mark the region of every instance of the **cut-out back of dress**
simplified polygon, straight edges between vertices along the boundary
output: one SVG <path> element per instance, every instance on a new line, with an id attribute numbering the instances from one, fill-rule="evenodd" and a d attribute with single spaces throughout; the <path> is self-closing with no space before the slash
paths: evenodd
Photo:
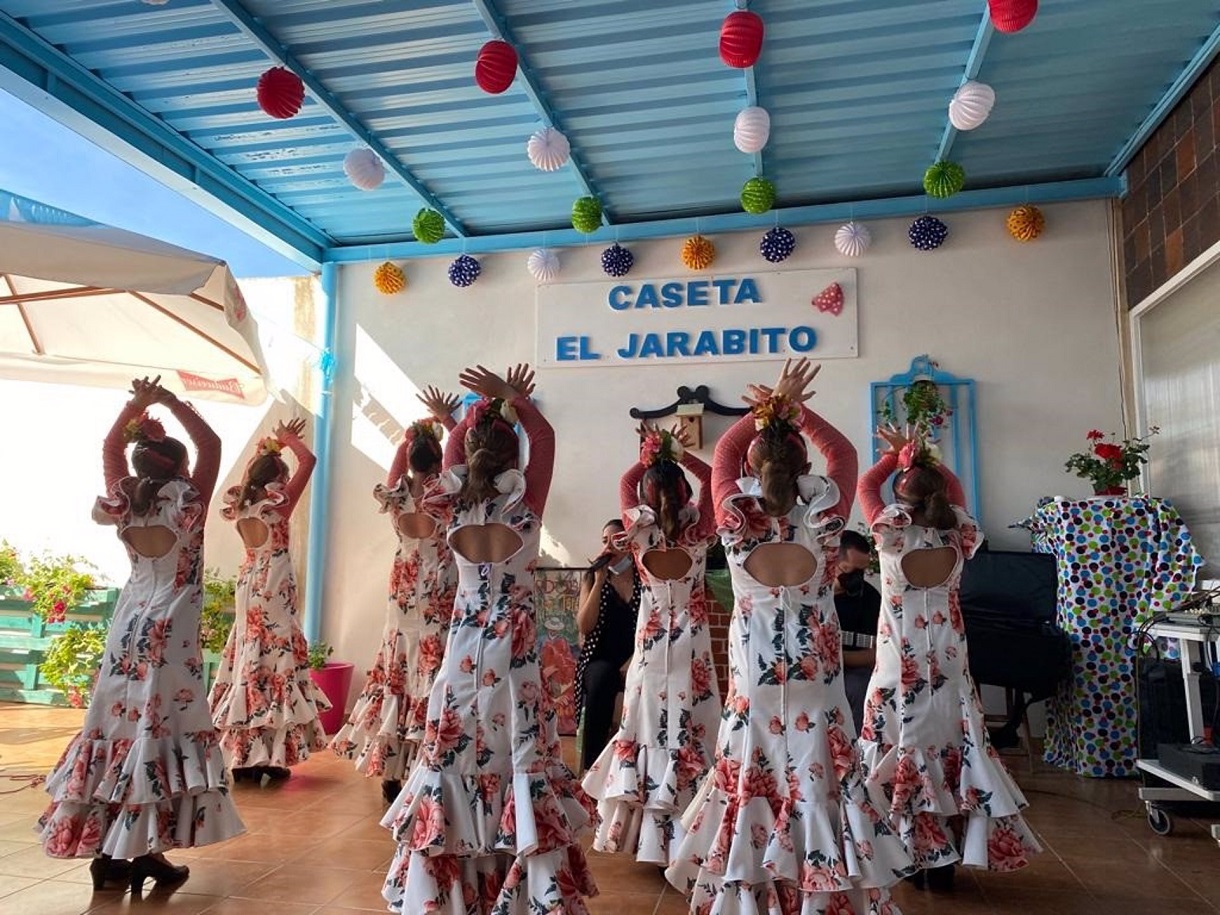
<path id="1" fill-rule="evenodd" d="M 681 580 L 689 573 L 693 565 L 693 561 L 688 551 L 680 547 L 672 548 L 656 548 L 650 549 L 643 553 L 641 561 L 645 568 L 654 579 L 665 581 L 672 581 Z"/>
<path id="2" fill-rule="evenodd" d="M 952 546 L 915 548 L 903 554 L 900 561 L 903 576 L 910 585 L 922 589 L 931 589 L 944 586 L 950 582 L 957 568 L 960 558 L 958 550 Z"/>
<path id="3" fill-rule="evenodd" d="M 177 544 L 178 538 L 172 529 L 162 524 L 155 524 L 146 526 L 132 525 L 122 529 L 120 536 L 133 552 L 146 559 L 159 559 L 169 554 Z"/>
<path id="4" fill-rule="evenodd" d="M 493 522 L 482 524 L 466 524 L 455 531 L 450 538 L 450 543 L 454 552 L 470 563 L 501 563 L 510 559 L 523 548 L 524 542 L 520 535 L 506 524 Z"/>
<path id="5" fill-rule="evenodd" d="M 744 564 L 745 571 L 758 583 L 767 587 L 790 587 L 806 584 L 816 574 L 818 565 L 816 558 L 810 550 L 798 543 L 785 542 L 759 544 L 752 549 Z"/>
<path id="6" fill-rule="evenodd" d="M 249 549 L 257 549 L 265 545 L 270 535 L 270 530 L 267 524 L 259 518 L 253 517 L 246 517 L 236 520 L 236 528 L 245 546 Z"/>
<path id="7" fill-rule="evenodd" d="M 435 534 L 437 527 L 436 521 L 430 516 L 421 512 L 405 512 L 399 515 L 395 523 L 399 531 L 402 535 L 415 540 L 423 540 L 431 538 Z"/>

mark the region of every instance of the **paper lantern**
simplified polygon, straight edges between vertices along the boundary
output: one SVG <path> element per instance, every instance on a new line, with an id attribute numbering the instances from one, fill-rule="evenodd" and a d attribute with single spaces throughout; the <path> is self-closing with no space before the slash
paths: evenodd
<path id="1" fill-rule="evenodd" d="M 608 275 L 614 277 L 621 277 L 626 275 L 631 269 L 634 263 L 634 256 L 629 250 L 616 243 L 602 251 L 601 256 L 601 261 L 604 272 Z"/>
<path id="2" fill-rule="evenodd" d="M 406 288 L 406 279 L 404 271 L 397 265 L 387 260 L 375 269 L 373 280 L 376 290 L 385 295 L 397 294 Z"/>
<path id="3" fill-rule="evenodd" d="M 353 185 L 362 190 L 368 191 L 378 188 L 383 182 L 386 174 L 384 165 L 380 159 L 371 149 L 360 147 L 350 151 L 345 157 L 343 165 L 344 171 Z"/>
<path id="4" fill-rule="evenodd" d="M 784 261 L 793 253 L 796 243 L 795 235 L 785 228 L 777 227 L 766 232 L 760 241 L 759 246 L 760 253 L 768 262 L 777 263 Z"/>
<path id="5" fill-rule="evenodd" d="M 872 240 L 871 232 L 866 226 L 851 220 L 836 231 L 834 242 L 836 249 L 842 254 L 849 257 L 859 257 L 870 247 Z"/>
<path id="6" fill-rule="evenodd" d="M 994 105 L 995 93 L 990 85 L 972 80 L 963 84 L 954 95 L 949 105 L 949 120 L 954 127 L 961 131 L 973 130 L 986 121 Z"/>
<path id="7" fill-rule="evenodd" d="M 1038 7 L 1037 0 L 988 0 L 990 17 L 993 24 L 998 31 L 1006 33 L 1015 33 L 1027 27 L 1034 20 Z"/>
<path id="8" fill-rule="evenodd" d="M 1045 218 L 1042 212 L 1038 207 L 1031 205 L 1024 205 L 1016 208 L 1007 216 L 1006 225 L 1009 232 L 1016 240 L 1023 242 L 1029 242 L 1039 237 L 1043 233 L 1045 226 Z"/>
<path id="9" fill-rule="evenodd" d="M 768 212 L 775 203 L 776 193 L 774 184 L 766 178 L 760 177 L 755 177 L 748 180 L 743 187 L 740 197 L 743 209 L 748 213 L 756 215 Z"/>
<path id="10" fill-rule="evenodd" d="M 741 69 L 753 66 L 759 58 L 764 36 L 764 23 L 760 16 L 747 10 L 739 10 L 731 13 L 725 18 L 722 24 L 719 41 L 719 51 L 722 61 L 728 66 Z"/>
<path id="11" fill-rule="evenodd" d="M 923 185 L 926 193 L 930 196 L 942 199 L 951 197 L 962 189 L 965 183 L 965 170 L 958 164 L 948 160 L 941 160 L 928 168 L 924 174 Z"/>
<path id="12" fill-rule="evenodd" d="M 602 208 L 598 198 L 591 196 L 586 196 L 577 199 L 573 204 L 572 213 L 572 226 L 579 232 L 586 234 L 594 233 L 601 226 L 602 216 Z"/>
<path id="13" fill-rule="evenodd" d="M 933 216 L 926 215 L 918 218 L 910 226 L 908 232 L 909 239 L 912 246 L 922 251 L 931 251 L 940 247 L 947 238 L 949 230 L 945 223 Z"/>
<path id="14" fill-rule="evenodd" d="M 304 98 L 304 84 L 298 75 L 282 67 L 273 67 L 264 72 L 258 80 L 256 91 L 258 104 L 265 113 L 276 119 L 288 119 L 297 114 L 302 106 Z"/>
<path id="15" fill-rule="evenodd" d="M 485 43 L 480 50 L 475 64 L 475 81 L 481 89 L 490 94 L 499 94 L 507 90 L 514 80 L 518 64 L 517 53 L 511 44 L 501 40 L 492 40 Z"/>
<path id="16" fill-rule="evenodd" d="M 551 281 L 558 275 L 560 268 L 559 258 L 553 250 L 546 248 L 539 248 L 530 254 L 527 260 L 527 268 L 533 277 L 540 283 L 547 283 Z"/>
<path id="17" fill-rule="evenodd" d="M 840 315 L 844 309 L 845 301 L 844 293 L 840 283 L 834 282 L 812 299 L 812 304 L 818 311 L 836 316 Z"/>
<path id="18" fill-rule="evenodd" d="M 753 106 L 742 109 L 737 115 L 734 125 L 734 144 L 742 153 L 751 154 L 761 151 L 766 145 L 769 139 L 770 123 L 769 113 L 762 107 Z"/>
<path id="19" fill-rule="evenodd" d="M 451 283 L 458 287 L 468 287 L 474 283 L 481 273 L 481 266 L 478 260 L 471 256 L 462 254 L 451 263 L 448 269 L 448 276 Z"/>
<path id="20" fill-rule="evenodd" d="M 428 208 L 423 208 L 418 211 L 413 219 L 412 225 L 413 233 L 417 241 L 426 244 L 435 244 L 443 238 L 445 230 L 445 220 L 438 211 Z"/>
<path id="21" fill-rule="evenodd" d="M 568 161 L 570 153 L 570 143 L 561 132 L 553 127 L 546 127 L 534 133 L 527 142 L 527 154 L 530 161 L 536 168 L 548 172 L 558 170 Z"/>
<path id="22" fill-rule="evenodd" d="M 707 269 L 715 260 L 715 246 L 711 241 L 701 235 L 697 234 L 686 239 L 681 250 L 681 260 L 686 267 L 692 270 L 699 271 Z"/>

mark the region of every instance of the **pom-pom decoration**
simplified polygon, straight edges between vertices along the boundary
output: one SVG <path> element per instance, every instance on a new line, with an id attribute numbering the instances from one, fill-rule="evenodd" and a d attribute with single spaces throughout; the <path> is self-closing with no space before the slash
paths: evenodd
<path id="1" fill-rule="evenodd" d="M 988 0 L 989 12 L 992 23 L 998 31 L 1009 34 L 1019 32 L 1030 24 L 1035 17 L 1038 9 L 1038 0 Z"/>
<path id="2" fill-rule="evenodd" d="M 851 220 L 839 228 L 835 233 L 834 242 L 836 249 L 842 254 L 849 257 L 859 257 L 869 248 L 872 242 L 871 231 L 864 225 Z"/>
<path id="3" fill-rule="evenodd" d="M 829 286 L 813 298 L 812 305 L 819 311 L 837 316 L 842 313 L 844 306 L 844 295 L 841 285 L 836 282 Z"/>
<path id="4" fill-rule="evenodd" d="M 560 268 L 559 256 L 552 249 L 540 248 L 532 252 L 527 259 L 527 268 L 533 277 L 540 283 L 549 283 L 558 276 Z"/>
<path id="5" fill-rule="evenodd" d="M 753 66 L 760 56 L 764 35 L 764 23 L 760 16 L 747 10 L 738 10 L 729 14 L 722 23 L 719 40 L 719 51 L 722 61 L 727 65 L 734 68 L 743 69 Z"/>
<path id="6" fill-rule="evenodd" d="M 380 159 L 371 149 L 364 147 L 359 147 L 352 150 L 345 156 L 343 164 L 344 171 L 348 178 L 355 187 L 365 191 L 370 191 L 375 189 L 383 183 L 386 173 L 384 165 Z"/>
<path id="7" fill-rule="evenodd" d="M 1031 205 L 1024 205 L 1016 208 L 1007 216 L 1006 227 L 1012 237 L 1021 242 L 1029 242 L 1039 237 L 1045 229 L 1045 218 L 1042 212 L 1038 207 Z"/>
<path id="8" fill-rule="evenodd" d="M 448 276 L 451 283 L 458 287 L 468 287 L 474 283 L 481 273 L 481 266 L 478 260 L 469 255 L 462 254 L 451 263 L 448 269 Z"/>
<path id="9" fill-rule="evenodd" d="M 996 99 L 994 90 L 987 84 L 971 80 L 966 82 L 957 90 L 949 104 L 948 113 L 950 122 L 956 130 L 965 131 L 973 130 L 984 123 L 990 114 Z"/>
<path id="10" fill-rule="evenodd" d="M 608 275 L 614 277 L 621 277 L 627 275 L 634 263 L 634 256 L 629 250 L 616 243 L 601 252 L 601 261 L 604 272 Z"/>
<path id="11" fill-rule="evenodd" d="M 584 234 L 594 233 L 601 226 L 602 218 L 602 208 L 598 198 L 591 196 L 586 196 L 577 199 L 574 203 L 572 210 L 572 224 L 575 230 Z"/>
<path id="12" fill-rule="evenodd" d="M 766 232 L 760 241 L 759 246 L 760 253 L 768 262 L 777 263 L 784 261 L 794 252 L 796 241 L 794 234 L 786 228 L 777 227 Z"/>
<path id="13" fill-rule="evenodd" d="M 282 67 L 273 67 L 264 72 L 258 80 L 256 92 L 259 107 L 268 115 L 277 119 L 288 119 L 297 114 L 302 106 L 305 94 L 302 80 L 294 73 Z"/>
<path id="14" fill-rule="evenodd" d="M 558 170 L 568 161 L 570 154 L 570 143 L 561 132 L 553 127 L 546 127 L 534 133 L 527 142 L 527 154 L 530 161 L 536 168 L 548 172 Z"/>
<path id="15" fill-rule="evenodd" d="M 743 153 L 752 154 L 759 152 L 765 147 L 769 139 L 770 117 L 765 108 L 752 106 L 741 110 L 735 118 L 733 138 L 736 148 Z"/>
<path id="16" fill-rule="evenodd" d="M 682 247 L 680 256 L 683 264 L 689 269 L 699 271 L 707 269 L 714 261 L 716 252 L 714 244 L 708 239 L 699 233 L 686 239 Z"/>
<path id="17" fill-rule="evenodd" d="M 776 197 L 775 185 L 768 179 L 761 177 L 755 177 L 748 180 L 743 187 L 740 197 L 742 207 L 748 213 L 756 215 L 766 213 L 773 207 Z"/>
<path id="18" fill-rule="evenodd" d="M 423 208 L 418 211 L 413 219 L 412 225 L 413 233 L 417 241 L 426 244 L 435 244 L 443 238 L 445 230 L 445 224 L 443 216 L 436 210 L 428 208 Z"/>
<path id="19" fill-rule="evenodd" d="M 501 40 L 492 40 L 485 43 L 480 50 L 475 64 L 475 80 L 480 89 L 490 94 L 499 94 L 507 90 L 514 80 L 518 64 L 518 56 L 511 44 Z"/>
<path id="20" fill-rule="evenodd" d="M 950 197 L 960 191 L 964 186 L 966 177 L 964 169 L 957 163 L 947 160 L 940 160 L 926 170 L 923 181 L 923 187 L 929 196 L 942 199 Z"/>
<path id="21" fill-rule="evenodd" d="M 931 251 L 940 247 L 946 239 L 949 232 L 948 227 L 945 223 L 933 216 L 925 215 L 916 219 L 909 228 L 908 235 L 911 245 L 921 251 Z"/>
<path id="22" fill-rule="evenodd" d="M 375 269 L 373 280 L 374 285 L 378 292 L 385 295 L 394 295 L 406 289 L 406 277 L 404 271 L 397 265 L 387 260 Z"/>

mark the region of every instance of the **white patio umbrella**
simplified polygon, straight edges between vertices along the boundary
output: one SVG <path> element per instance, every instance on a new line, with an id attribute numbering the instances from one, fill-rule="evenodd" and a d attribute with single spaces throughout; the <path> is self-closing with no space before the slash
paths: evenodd
<path id="1" fill-rule="evenodd" d="M 266 372 L 255 322 L 225 262 L 136 234 L 100 224 L 0 190 L 0 378 L 125 388 L 133 377 L 160 375 L 165 387 L 194 398 L 258 404 L 266 397 Z"/>

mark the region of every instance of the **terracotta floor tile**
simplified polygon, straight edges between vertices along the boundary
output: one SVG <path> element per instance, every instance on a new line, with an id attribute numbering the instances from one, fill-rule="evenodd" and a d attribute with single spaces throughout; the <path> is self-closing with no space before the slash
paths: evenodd
<path id="1" fill-rule="evenodd" d="M 40 813 L 33 813 L 9 818 L 4 822 L 0 822 L 0 840 L 16 842 L 23 844 L 37 844 L 39 835 L 34 831 Z"/>
<path id="2" fill-rule="evenodd" d="M 4 875 L 0 875 L 0 898 L 3 898 L 11 894 L 40 882 L 39 878 Z"/>
<path id="3" fill-rule="evenodd" d="M 1120 864 L 1110 865 L 1095 864 L 1088 871 L 1078 872 L 1087 889 L 1095 896 L 1116 896 L 1124 893 L 1131 898 L 1165 900 L 1197 897 L 1196 891 L 1171 871 L 1152 862 L 1144 863 L 1134 862 L 1125 866 Z M 1218 872 L 1220 872 L 1220 860 L 1218 860 Z"/>
<path id="4" fill-rule="evenodd" d="M 376 814 L 368 818 L 363 818 L 353 825 L 348 827 L 338 834 L 337 838 L 370 841 L 388 841 L 393 852 L 394 845 L 391 833 L 387 828 L 380 826 L 380 814 Z"/>
<path id="5" fill-rule="evenodd" d="M 115 913 L 128 913 L 158 911 L 171 912 L 175 915 L 198 915 L 211 909 L 223 901 L 222 897 L 193 894 L 180 889 L 169 891 L 147 890 L 137 899 L 129 895 L 102 904 L 88 910 L 91 915 L 115 915 Z"/>
<path id="6" fill-rule="evenodd" d="M 256 915 L 259 911 L 258 904 L 248 899 L 238 898 L 227 898 L 206 909 L 202 915 Z M 318 912 L 331 910 L 319 910 L 312 904 L 298 904 L 277 902 L 274 907 L 267 915 L 313 915 Z M 352 915 L 348 910 L 344 915 Z"/>
<path id="7" fill-rule="evenodd" d="M 35 838 L 31 833 L 31 841 L 0 840 L 0 857 L 2 857 L 26 849 L 35 843 Z"/>
<path id="8" fill-rule="evenodd" d="M 378 841 L 363 839 L 350 839 L 345 836 L 340 836 L 326 840 L 294 857 L 288 863 L 322 867 L 335 867 L 385 872 L 395 852 L 395 847 L 387 831 L 385 837 Z"/>
<path id="9" fill-rule="evenodd" d="M 332 899 L 328 901 L 328 905 L 350 910 L 386 912 L 387 904 L 381 893 L 384 875 L 370 872 L 355 880 L 352 884 L 342 890 Z"/>
<path id="10" fill-rule="evenodd" d="M 190 876 L 179 888 L 178 892 L 219 897 L 240 896 L 242 890 L 274 870 L 277 865 L 272 862 L 247 862 L 231 860 L 200 859 L 189 862 Z"/>
<path id="11" fill-rule="evenodd" d="M 368 873 L 348 870 L 313 868 L 300 865 L 283 865 L 245 888 L 242 892 L 242 898 L 299 903 L 311 903 L 317 905 L 328 903 L 362 877 L 368 879 Z"/>
<path id="12" fill-rule="evenodd" d="M 257 862 L 268 862 L 279 864 L 300 856 L 318 844 L 317 840 L 310 837 L 280 837 L 273 839 L 266 835 L 250 833 L 225 842 L 200 848 L 200 859 L 212 859 Z"/>
<path id="13" fill-rule="evenodd" d="M 51 878 L 65 873 L 79 866 L 81 862 L 79 859 L 58 859 L 48 857 L 39 845 L 32 845 L 22 850 L 0 858 L 0 874 L 41 878 Z"/>
<path id="14" fill-rule="evenodd" d="M 591 915 L 650 915 L 655 911 L 660 901 L 660 892 L 654 893 L 607 892 L 603 890 L 599 895 L 588 900 L 586 904 Z"/>
<path id="15" fill-rule="evenodd" d="M 94 895 L 88 887 L 76 884 L 53 881 L 44 881 L 3 897 L 0 902 L 5 912 L 23 915 L 81 915 L 93 906 L 114 900 L 113 896 Z"/>

